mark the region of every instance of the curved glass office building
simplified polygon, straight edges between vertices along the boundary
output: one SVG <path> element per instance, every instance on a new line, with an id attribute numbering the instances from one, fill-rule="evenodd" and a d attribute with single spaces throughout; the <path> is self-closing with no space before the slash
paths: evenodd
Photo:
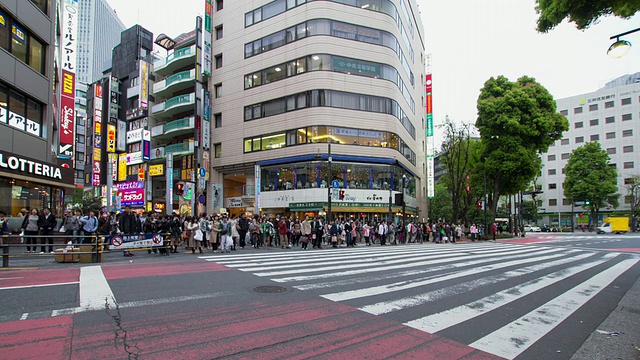
<path id="1" fill-rule="evenodd" d="M 242 212 L 268 214 L 323 215 L 327 210 L 330 195 L 333 217 L 385 220 L 389 217 L 389 200 L 404 191 L 407 217 L 422 220 L 426 215 L 425 118 L 425 54 L 422 23 L 415 0 L 339 0 L 327 1 L 275 0 L 277 1 L 213 2 L 212 45 L 212 71 L 208 82 L 211 95 L 211 152 L 208 159 L 207 210 L 216 211 L 223 207 L 232 213 Z M 401 206 L 392 205 L 392 217 L 400 216 Z"/>

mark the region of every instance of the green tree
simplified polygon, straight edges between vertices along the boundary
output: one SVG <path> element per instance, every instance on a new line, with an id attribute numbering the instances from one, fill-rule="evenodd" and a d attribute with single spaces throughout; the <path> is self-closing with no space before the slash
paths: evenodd
<path id="1" fill-rule="evenodd" d="M 443 219 L 449 221 L 452 219 L 453 214 L 452 203 L 450 193 L 446 185 L 441 182 L 435 184 L 435 189 L 434 198 L 429 200 L 429 216 L 431 220 L 436 221 L 439 219 Z"/>
<path id="2" fill-rule="evenodd" d="M 590 223 L 592 218 L 597 222 L 600 209 L 608 205 L 615 207 L 619 206 L 618 200 L 620 196 L 617 192 L 617 169 L 609 165 L 610 158 L 606 151 L 602 149 L 599 142 L 590 142 L 574 150 L 573 150 L 565 167 L 564 194 L 566 198 L 575 201 L 589 201 L 589 205 L 586 205 L 591 214 Z"/>
<path id="3" fill-rule="evenodd" d="M 75 189 L 69 201 L 69 205 L 71 209 L 80 211 L 84 214 L 91 210 L 99 210 L 102 205 L 102 199 L 95 196 L 93 191 L 84 191 L 81 189 Z"/>
<path id="4" fill-rule="evenodd" d="M 640 175 L 632 175 L 630 181 L 627 186 L 627 201 L 630 205 L 630 208 L 632 216 L 632 228 L 634 232 L 637 227 L 637 220 L 640 215 Z"/>
<path id="5" fill-rule="evenodd" d="M 562 132 L 568 130 L 568 120 L 556 112 L 556 104 L 551 94 L 532 78 L 524 76 L 513 83 L 503 76 L 488 79 L 482 89 L 478 101 L 478 116 L 476 127 L 482 135 L 478 157 L 479 163 L 474 168 L 474 182 L 476 187 L 484 186 L 485 175 L 488 195 L 488 207 L 494 214 L 500 195 L 514 194 L 525 189 L 541 170 L 540 153 L 546 152 L 551 144 L 562 137 Z"/>
<path id="6" fill-rule="evenodd" d="M 523 200 L 522 205 L 522 216 L 523 220 L 527 223 L 537 223 L 539 218 L 538 211 L 537 203 L 533 200 Z"/>
<path id="7" fill-rule="evenodd" d="M 640 0 L 577 0 L 573 1 L 563 0 L 536 0 L 536 10 L 539 16 L 537 23 L 537 30 L 542 33 L 546 33 L 554 28 L 566 18 L 571 22 L 575 23 L 578 29 L 583 30 L 596 23 L 601 16 L 614 15 L 623 18 L 628 18 L 632 16 L 640 10 Z"/>
<path id="8" fill-rule="evenodd" d="M 470 158 L 472 143 L 470 139 L 470 124 L 463 124 L 459 126 L 449 120 L 448 115 L 443 125 L 445 131 L 444 138 L 441 149 L 440 161 L 444 164 L 446 171 L 442 178 L 442 182 L 448 190 L 451 200 L 452 215 L 448 219 L 455 223 L 465 216 L 472 203 L 469 188 L 469 178 L 471 170 L 471 163 Z"/>

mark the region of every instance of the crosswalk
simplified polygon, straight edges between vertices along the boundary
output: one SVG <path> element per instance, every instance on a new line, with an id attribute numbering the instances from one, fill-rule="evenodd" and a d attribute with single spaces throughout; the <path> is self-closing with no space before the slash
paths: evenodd
<path id="1" fill-rule="evenodd" d="M 201 258 L 286 285 L 298 290 L 310 292 L 329 300 L 352 306 L 371 314 L 390 317 L 410 327 L 430 333 L 435 333 L 484 351 L 509 359 L 519 356 L 534 344 L 546 336 L 592 300 L 640 261 L 640 256 L 634 254 L 531 245 L 484 243 L 476 244 L 410 245 L 398 247 L 358 248 L 205 256 Z"/>

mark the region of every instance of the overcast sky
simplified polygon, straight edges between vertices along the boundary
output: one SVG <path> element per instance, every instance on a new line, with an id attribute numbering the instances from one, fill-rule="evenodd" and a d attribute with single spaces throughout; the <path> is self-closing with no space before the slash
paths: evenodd
<path id="1" fill-rule="evenodd" d="M 615 60 L 608 57 L 605 52 L 611 43 L 610 36 L 640 27 L 640 14 L 627 20 L 611 17 L 603 18 L 600 23 L 585 31 L 578 31 L 574 25 L 565 22 L 547 34 L 540 34 L 535 31 L 537 15 L 535 11 L 535 0 L 417 0 L 424 26 L 425 51 L 433 56 L 433 95 L 434 117 L 436 124 L 441 123 L 446 115 L 456 122 L 474 123 L 476 119 L 476 103 L 480 88 L 490 76 L 506 75 L 512 81 L 523 75 L 534 77 L 557 99 L 594 91 L 603 86 L 605 82 L 623 75 L 640 71 L 640 32 L 623 37 L 636 45 L 624 58 Z M 107 0 L 128 28 L 138 22 L 157 36 L 161 32 L 171 36 L 192 30 L 195 26 L 195 16 L 204 12 L 204 0 Z"/>

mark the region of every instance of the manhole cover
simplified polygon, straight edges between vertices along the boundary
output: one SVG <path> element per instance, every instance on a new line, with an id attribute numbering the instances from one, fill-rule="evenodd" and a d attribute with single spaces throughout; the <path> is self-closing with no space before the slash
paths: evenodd
<path id="1" fill-rule="evenodd" d="M 283 293 L 288 291 L 285 287 L 277 286 L 259 286 L 252 289 L 256 292 L 261 293 Z"/>

